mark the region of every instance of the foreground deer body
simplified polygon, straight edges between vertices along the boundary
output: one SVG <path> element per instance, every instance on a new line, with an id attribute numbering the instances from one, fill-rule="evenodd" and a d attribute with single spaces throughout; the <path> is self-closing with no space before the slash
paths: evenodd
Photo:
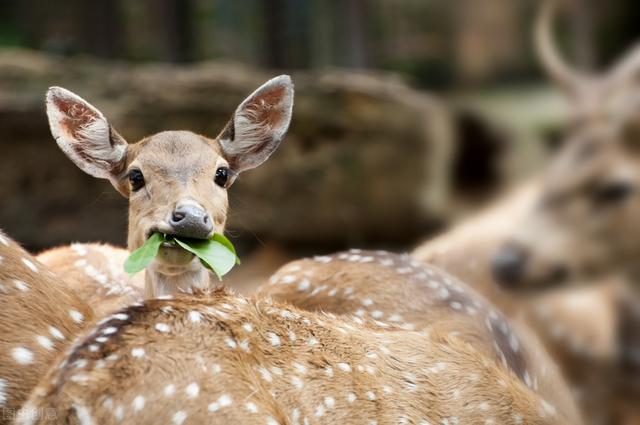
<path id="1" fill-rule="evenodd" d="M 65 281 L 68 287 L 92 308 L 96 317 L 104 317 L 108 314 L 131 304 L 142 300 L 144 296 L 144 281 L 141 275 L 130 277 L 124 271 L 123 265 L 130 251 L 104 244 L 86 244 L 76 243 L 69 246 L 54 248 L 39 254 L 36 258 L 50 270 Z"/>
<path id="2" fill-rule="evenodd" d="M 178 425 L 192 423 L 300 424 L 305 423 L 347 424 L 364 423 L 390 424 L 403 423 L 516 424 L 571 423 L 506 369 L 484 356 L 470 345 L 430 327 L 421 332 L 409 331 L 357 318 L 345 321 L 329 315 L 300 311 L 288 305 L 262 300 L 249 300 L 220 291 L 196 297 L 181 295 L 174 299 L 147 300 L 143 304 L 130 307 L 109 318 L 77 342 L 65 360 L 51 370 L 34 392 L 26 409 L 56 408 L 57 417 L 49 421 L 42 417 L 37 423 L 119 423 L 152 424 L 164 422 Z"/>
<path id="3" fill-rule="evenodd" d="M 380 251 L 351 250 L 347 252 L 294 261 L 284 266 L 272 276 L 269 283 L 260 288 L 257 295 L 289 303 L 309 311 L 320 311 L 365 318 L 391 323 L 396 327 L 414 330 L 435 329 L 472 346 L 487 358 L 502 365 L 543 398 L 551 400 L 557 409 L 574 422 L 579 422 L 572 398 L 555 365 L 541 349 L 539 344 L 525 329 L 515 328 L 491 305 L 466 285 L 444 272 L 416 261 L 407 256 Z"/>
<path id="4" fill-rule="evenodd" d="M 92 311 L 71 291 L 57 278 L 40 263 L 0 231 L 0 412 L 0 424 L 5 424 L 12 420 L 24 401 L 58 355 L 93 317 Z"/>
<path id="5" fill-rule="evenodd" d="M 147 137 L 135 144 L 128 144 L 115 130 L 100 111 L 76 95 L 62 88 L 54 87 L 47 92 L 47 112 L 52 133 L 59 146 L 80 169 L 95 177 L 108 179 L 121 194 L 129 199 L 128 249 L 132 251 L 138 248 L 155 232 L 186 238 L 207 239 L 214 233 L 224 233 L 228 206 L 227 190 L 240 172 L 258 166 L 270 156 L 282 140 L 288 128 L 293 104 L 293 86 L 288 76 L 280 76 L 265 83 L 240 104 L 229 123 L 217 138 L 211 139 L 186 131 L 167 131 Z M 209 287 L 209 273 L 193 255 L 177 247 L 166 244 L 161 247 L 158 255 L 148 268 L 145 275 L 145 297 L 152 297 Z"/>

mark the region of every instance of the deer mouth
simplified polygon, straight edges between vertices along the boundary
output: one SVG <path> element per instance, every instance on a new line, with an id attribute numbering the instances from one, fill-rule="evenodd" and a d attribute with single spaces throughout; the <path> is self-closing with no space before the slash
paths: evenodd
<path id="1" fill-rule="evenodd" d="M 189 266 L 193 262 L 195 255 L 185 250 L 179 246 L 172 240 L 167 240 L 160 245 L 155 261 L 161 265 L 180 268 Z M 147 232 L 146 239 L 148 239 L 155 233 L 161 233 L 168 239 L 180 236 L 162 232 L 161 230 L 154 228 Z"/>

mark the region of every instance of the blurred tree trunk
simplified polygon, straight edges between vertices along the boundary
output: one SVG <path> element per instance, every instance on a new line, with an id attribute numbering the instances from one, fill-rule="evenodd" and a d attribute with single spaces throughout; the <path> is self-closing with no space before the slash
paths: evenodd
<path id="1" fill-rule="evenodd" d="M 265 65 L 270 68 L 281 69 L 287 67 L 287 47 L 283 36 L 286 28 L 286 0 L 265 0 L 262 2 L 263 8 L 265 53 Z"/>
<path id="2" fill-rule="evenodd" d="M 75 2 L 80 9 L 80 25 L 78 25 L 79 33 L 76 34 L 76 40 L 85 52 L 99 57 L 108 58 L 116 58 L 122 56 L 123 48 L 123 33 L 122 12 L 119 0 L 93 0 L 89 2 L 87 1 Z"/>
<path id="3" fill-rule="evenodd" d="M 156 16 L 156 31 L 160 43 L 159 50 L 162 60 L 173 62 L 188 62 L 193 60 L 194 45 L 192 23 L 193 15 L 193 4 L 192 0 L 155 0 L 147 2 L 150 10 L 150 16 Z"/>
<path id="4" fill-rule="evenodd" d="M 345 58 L 347 66 L 353 68 L 366 68 L 368 65 L 368 52 L 366 40 L 367 8 L 367 0 L 343 0 L 346 30 L 345 32 L 347 49 Z"/>

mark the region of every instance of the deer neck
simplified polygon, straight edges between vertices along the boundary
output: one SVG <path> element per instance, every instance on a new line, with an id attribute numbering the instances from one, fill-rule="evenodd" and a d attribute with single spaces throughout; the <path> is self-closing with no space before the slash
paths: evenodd
<path id="1" fill-rule="evenodd" d="M 209 285 L 209 273 L 204 267 L 198 264 L 196 267 L 189 268 L 179 273 L 171 273 L 161 269 L 153 264 L 145 271 L 145 297 L 146 299 L 175 294 L 180 293 L 192 293 L 194 289 L 206 289 Z"/>

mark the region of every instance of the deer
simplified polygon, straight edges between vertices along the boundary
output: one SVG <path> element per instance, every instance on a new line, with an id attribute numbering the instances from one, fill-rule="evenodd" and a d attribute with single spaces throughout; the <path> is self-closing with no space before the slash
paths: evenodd
<path id="1" fill-rule="evenodd" d="M 640 186 L 640 165 L 636 144 L 640 143 L 638 135 L 640 98 L 634 79 L 640 68 L 640 46 L 636 47 L 611 70 L 603 75 L 586 75 L 569 67 L 555 50 L 551 33 L 552 20 L 556 7 L 556 1 L 546 1 L 537 23 L 536 38 L 538 49 L 548 72 L 563 90 L 571 103 L 571 114 L 564 145 L 545 173 L 540 193 L 526 215 L 514 228 L 507 241 L 497 250 L 492 267 L 496 279 L 503 287 L 513 289 L 541 289 L 558 283 L 605 273 L 610 270 L 624 269 L 635 275 L 637 258 L 640 253 L 640 227 L 635 225 L 635 217 L 640 208 L 640 195 L 636 189 Z"/>
<path id="2" fill-rule="evenodd" d="M 0 230 L 0 411 L 0 424 L 10 424 L 24 402 L 55 359 L 94 317 L 90 307 L 43 265 Z"/>
<path id="3" fill-rule="evenodd" d="M 535 205 L 494 255 L 493 268 L 498 283 L 511 291 L 534 291 L 615 271 L 622 273 L 630 283 L 626 294 L 618 300 L 619 322 L 618 332 L 623 393 L 639 395 L 640 359 L 640 335 L 637 330 L 640 323 L 640 305 L 637 258 L 640 254 L 640 230 L 636 218 L 640 210 L 640 158 L 637 147 L 640 142 L 640 95 L 635 82 L 640 68 L 640 46 L 636 46 L 608 72 L 597 75 L 586 75 L 566 64 L 554 47 L 551 28 L 556 6 L 555 2 L 546 2 L 537 26 L 537 43 L 548 72 L 564 91 L 571 103 L 573 114 L 570 118 L 570 129 L 565 137 L 567 142 L 546 173 L 542 190 Z"/>
<path id="4" fill-rule="evenodd" d="M 98 109 L 77 95 L 63 88 L 51 87 L 46 94 L 46 108 L 52 135 L 63 152 L 82 170 L 94 177 L 108 180 L 118 192 L 129 200 L 127 248 L 132 251 L 140 247 L 155 232 L 177 237 L 203 239 L 225 230 L 228 206 L 228 190 L 241 172 L 254 168 L 266 161 L 277 148 L 288 130 L 292 113 L 294 89 L 290 76 L 281 75 L 266 82 L 246 98 L 236 109 L 231 119 L 218 136 L 213 139 L 187 131 L 166 131 L 146 137 L 136 143 L 129 144 L 115 129 Z M 209 272 L 193 254 L 165 242 L 161 247 L 158 255 L 145 271 L 144 297 L 149 298 L 205 288 L 211 285 Z M 100 288 L 89 275 L 86 281 L 97 292 Z"/>
<path id="5" fill-rule="evenodd" d="M 420 263 L 432 265 L 446 271 L 465 283 L 485 297 L 506 315 L 509 321 L 530 331 L 560 368 L 561 374 L 567 381 L 585 419 L 591 424 L 618 423 L 617 412 L 611 409 L 616 399 L 614 377 L 618 359 L 619 345 L 616 334 L 619 321 L 617 305 L 625 293 L 626 279 L 617 274 L 594 278 L 589 285 L 580 286 L 576 285 L 553 289 L 538 294 L 509 292 L 497 285 L 492 270 L 492 259 L 496 251 L 508 238 L 535 203 L 542 189 L 540 177 L 519 185 L 483 210 L 470 216 L 441 234 L 418 245 L 411 253 L 411 257 Z"/>
<path id="6" fill-rule="evenodd" d="M 69 288 L 75 292 L 79 297 L 92 307 L 95 318 L 104 317 L 110 313 L 133 303 L 140 301 L 144 298 L 144 277 L 140 274 L 129 276 L 124 270 L 124 262 L 130 253 L 128 250 L 107 244 L 91 243 L 75 243 L 50 249 L 39 254 L 35 257 L 50 270 L 64 280 Z"/>
<path id="7" fill-rule="evenodd" d="M 391 322 L 302 310 L 291 305 L 260 297 L 245 298 L 220 287 L 196 294 L 180 294 L 147 300 L 122 309 L 87 331 L 49 371 L 33 391 L 17 424 L 117 424 L 152 424 L 163 422 L 179 425 L 190 423 L 303 424 L 398 424 L 571 424 L 580 423 L 530 388 L 511 371 L 476 347 L 449 332 L 456 327 L 456 319 L 442 315 L 420 330 L 406 329 Z M 56 412 L 49 416 L 38 412 Z"/>
<path id="8" fill-rule="evenodd" d="M 469 286 L 442 270 L 418 261 L 406 254 L 353 249 L 343 252 L 295 260 L 281 267 L 255 294 L 259 297 L 284 302 L 308 311 L 323 312 L 391 323 L 402 329 L 419 331 L 426 328 L 440 328 L 442 332 L 471 345 L 486 356 L 514 373 L 523 383 L 546 399 L 553 400 L 558 409 L 578 423 L 577 409 L 570 392 L 555 364 L 541 347 L 539 341 L 525 328 L 511 322 L 495 307 Z M 444 320 L 444 328 L 436 324 Z"/>
<path id="9" fill-rule="evenodd" d="M 570 105 L 569 123 L 562 148 L 544 175 L 539 192 L 534 201 L 493 255 L 490 265 L 495 281 L 508 291 L 529 293 L 569 284 L 586 284 L 610 273 L 619 273 L 627 283 L 611 300 L 616 317 L 612 331 L 616 349 L 612 352 L 617 374 L 617 389 L 621 398 L 637 398 L 640 361 L 637 355 L 640 339 L 637 329 L 640 322 L 637 277 L 637 258 L 640 253 L 640 231 L 635 218 L 640 210 L 640 161 L 636 144 L 640 143 L 638 114 L 640 95 L 635 82 L 640 65 L 640 46 L 635 47 L 608 71 L 598 74 L 589 74 L 573 69 L 555 49 L 552 32 L 553 19 L 557 11 L 557 2 L 546 0 L 536 23 L 536 44 L 546 70 L 566 96 Z"/>

